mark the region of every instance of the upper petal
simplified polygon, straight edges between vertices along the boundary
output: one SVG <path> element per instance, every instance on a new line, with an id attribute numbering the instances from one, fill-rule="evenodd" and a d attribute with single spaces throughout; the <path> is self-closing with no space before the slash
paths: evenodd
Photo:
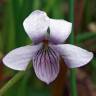
<path id="1" fill-rule="evenodd" d="M 32 57 L 37 50 L 41 47 L 41 43 L 40 45 L 32 46 L 28 45 L 23 47 L 17 48 L 7 54 L 3 59 L 3 63 L 10 68 L 17 70 L 25 70 L 28 64 L 32 58 Z"/>
<path id="2" fill-rule="evenodd" d="M 33 60 L 33 66 L 36 74 L 39 79 L 47 83 L 48 84 L 54 80 L 55 80 L 59 72 L 59 56 L 57 52 L 52 48 L 44 49 L 43 48 L 41 49 L 34 55 Z"/>
<path id="3" fill-rule="evenodd" d="M 55 43 L 62 43 L 67 39 L 71 32 L 72 27 L 72 23 L 68 22 L 64 20 L 62 20 L 50 19 L 50 26 L 49 24 L 50 30 L 50 37 L 51 41 L 53 41 Z"/>
<path id="4" fill-rule="evenodd" d="M 93 53 L 92 52 L 88 52 L 88 51 L 76 46 L 68 44 L 65 44 L 61 45 L 57 45 L 55 46 L 62 56 L 63 57 L 65 62 L 69 68 L 73 68 L 82 66 L 88 64 L 86 63 L 90 63 L 89 62 L 93 57 Z"/>
<path id="5" fill-rule="evenodd" d="M 45 12 L 37 10 L 33 12 L 24 20 L 23 25 L 25 30 L 28 35 L 33 41 L 34 42 L 38 42 L 44 39 L 47 32 L 49 21 L 49 20 Z"/>

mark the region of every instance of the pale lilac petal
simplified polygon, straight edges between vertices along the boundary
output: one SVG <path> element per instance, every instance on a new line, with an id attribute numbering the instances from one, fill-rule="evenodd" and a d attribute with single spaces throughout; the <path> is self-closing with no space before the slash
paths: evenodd
<path id="1" fill-rule="evenodd" d="M 32 40 L 34 42 L 39 42 L 45 38 L 47 33 L 48 26 L 49 22 L 49 20 L 45 12 L 37 10 L 33 12 L 24 20 L 23 25 L 25 30 L 28 35 Z"/>
<path id="2" fill-rule="evenodd" d="M 50 30 L 50 37 L 51 41 L 55 42 L 56 43 L 63 43 L 69 36 L 71 32 L 72 27 L 72 23 L 68 22 L 64 20 L 62 20 L 50 19 L 50 26 L 49 24 Z"/>
<path id="3" fill-rule="evenodd" d="M 17 48 L 10 52 L 3 58 L 3 62 L 7 67 L 17 70 L 25 70 L 27 67 L 29 63 L 32 58 L 32 56 L 33 56 L 35 52 L 39 50 L 41 46 L 41 43 L 40 45 L 32 46 L 28 45 L 23 47 Z"/>
<path id="4" fill-rule="evenodd" d="M 64 44 L 60 45 L 54 45 L 56 49 L 60 52 L 61 56 L 63 57 L 65 62 L 69 68 L 73 68 L 83 66 L 90 62 L 93 57 L 93 53 L 88 51 L 76 46 L 68 44 Z"/>
<path id="5" fill-rule="evenodd" d="M 52 48 L 44 49 L 46 48 L 42 49 L 44 48 L 41 49 L 37 52 L 33 58 L 33 66 L 36 74 L 39 79 L 47 83 L 48 84 L 56 79 L 57 76 L 59 72 L 59 56 L 57 52 Z"/>

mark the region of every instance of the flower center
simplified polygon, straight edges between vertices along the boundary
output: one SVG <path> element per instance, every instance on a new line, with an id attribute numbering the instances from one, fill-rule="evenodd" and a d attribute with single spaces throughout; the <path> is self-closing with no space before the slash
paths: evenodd
<path id="1" fill-rule="evenodd" d="M 43 48 L 48 48 L 49 41 L 45 39 L 44 41 L 43 39 Z"/>
<path id="2" fill-rule="evenodd" d="M 48 45 L 48 40 L 43 40 L 43 43 L 46 45 Z"/>

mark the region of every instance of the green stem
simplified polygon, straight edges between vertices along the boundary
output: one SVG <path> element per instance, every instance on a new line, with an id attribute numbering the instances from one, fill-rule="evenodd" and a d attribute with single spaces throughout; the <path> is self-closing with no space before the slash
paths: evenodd
<path id="1" fill-rule="evenodd" d="M 74 44 L 74 0 L 70 0 L 70 17 L 69 18 L 71 23 L 72 21 L 72 31 L 70 37 L 70 43 L 73 44 Z"/>
<path id="2" fill-rule="evenodd" d="M 23 75 L 24 77 L 25 72 L 20 72 L 16 74 L 12 79 L 7 82 L 7 84 L 3 85 L 5 86 L 1 88 L 0 91 L 0 96 L 3 96 L 6 91 L 11 87 L 18 81 L 22 78 Z"/>
<path id="3" fill-rule="evenodd" d="M 70 71 L 70 80 L 71 92 L 71 96 L 77 96 L 77 92 L 76 79 L 76 68 L 72 68 Z"/>
<path id="4" fill-rule="evenodd" d="M 71 90 L 71 96 L 77 96 L 77 92 L 76 79 L 76 69 L 74 68 L 73 67 L 70 71 L 70 84 L 71 88 L 70 86 Z M 70 0 L 70 20 L 72 23 L 72 32 L 70 38 L 70 43 L 73 44 L 74 44 L 74 0 Z"/>

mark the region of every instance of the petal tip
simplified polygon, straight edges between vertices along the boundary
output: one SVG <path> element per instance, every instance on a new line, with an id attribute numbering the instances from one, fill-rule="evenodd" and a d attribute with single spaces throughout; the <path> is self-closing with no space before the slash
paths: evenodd
<path id="1" fill-rule="evenodd" d="M 15 64 L 11 64 L 8 60 L 6 55 L 2 60 L 3 64 L 7 67 L 13 70 L 25 71 L 26 69 L 27 68 L 23 68 L 23 69 L 18 67 L 17 69 L 17 66 L 11 66 Z"/>
<path id="2" fill-rule="evenodd" d="M 45 80 L 40 80 L 42 81 L 48 85 L 53 82 L 54 82 L 54 81 L 56 78 L 52 80 L 47 80 L 49 79 Z"/>
<path id="3" fill-rule="evenodd" d="M 85 63 L 79 64 L 75 66 L 74 65 L 72 66 L 68 66 L 71 68 L 75 68 L 82 67 L 88 64 L 92 59 L 94 55 L 92 52 L 88 52 L 88 57 L 85 59 L 87 59 Z"/>
<path id="4" fill-rule="evenodd" d="M 47 80 L 45 81 L 44 82 L 48 85 L 52 82 Z"/>
<path id="5" fill-rule="evenodd" d="M 90 56 L 89 61 L 90 62 L 94 56 L 95 55 L 91 52 L 89 52 Z"/>

